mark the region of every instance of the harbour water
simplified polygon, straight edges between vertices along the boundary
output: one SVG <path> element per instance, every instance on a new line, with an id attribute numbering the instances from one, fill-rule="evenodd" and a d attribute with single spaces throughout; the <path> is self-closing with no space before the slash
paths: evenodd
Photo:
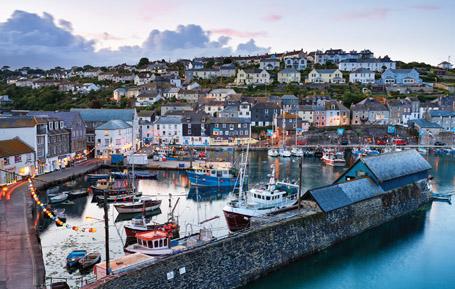
<path id="1" fill-rule="evenodd" d="M 409 217 L 405 217 L 370 231 L 311 257 L 302 260 L 277 271 L 247 286 L 247 288 L 276 288 L 283 285 L 287 288 L 385 288 L 454 288 L 455 280 L 454 268 L 455 252 L 451 247 L 455 238 L 455 209 L 447 203 L 433 203 L 429 209 Z M 166 221 L 170 210 L 169 199 L 172 207 L 178 201 L 175 212 L 181 227 L 181 235 L 198 230 L 198 223 L 203 220 L 215 218 L 204 225 L 211 228 L 215 236 L 222 237 L 228 233 L 223 215 L 222 208 L 234 196 L 229 191 L 223 192 L 212 191 L 208 192 L 190 190 L 188 180 L 184 172 L 172 171 L 161 171 L 158 176 L 158 180 L 138 180 L 138 190 L 145 195 L 151 195 L 162 200 L 161 211 L 151 218 L 158 222 Z M 38 220 L 43 226 L 41 236 L 47 276 L 70 278 L 73 285 L 80 276 L 80 272 L 70 273 L 64 269 L 66 254 L 75 249 L 85 249 L 89 251 L 99 251 L 104 258 L 104 234 L 103 211 L 90 197 L 73 200 L 74 204 L 60 205 L 66 212 L 68 224 L 84 228 L 93 227 L 97 229 L 96 233 L 75 232 L 69 229 L 56 227 L 55 224 Z M 249 171 L 249 185 L 267 181 L 271 164 L 276 167 L 276 177 L 298 181 L 299 165 L 297 158 L 269 158 L 265 152 L 254 152 L 250 154 Z M 303 190 L 331 183 L 343 172 L 344 168 L 336 168 L 322 165 L 320 161 L 314 158 L 305 158 L 303 166 Z M 429 161 L 433 165 L 434 185 L 435 190 L 441 192 L 452 190 L 455 182 L 455 158 L 430 156 Z M 122 219 L 111 205 L 109 210 L 110 226 L 110 254 L 112 259 L 122 255 L 125 236 L 123 226 L 127 221 Z M 60 187 L 61 191 L 85 188 L 89 185 L 86 180 L 81 179 Z M 401 278 L 408 275 L 406 282 Z M 228 155 L 220 156 L 227 159 Z"/>

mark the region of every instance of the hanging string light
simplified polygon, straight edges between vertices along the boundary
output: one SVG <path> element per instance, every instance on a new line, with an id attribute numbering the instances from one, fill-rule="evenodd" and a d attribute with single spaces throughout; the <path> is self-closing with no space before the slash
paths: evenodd
<path id="1" fill-rule="evenodd" d="M 33 177 L 29 177 L 28 179 L 29 185 L 29 189 L 32 197 L 37 205 L 41 208 L 42 212 L 48 216 L 51 219 L 58 225 L 77 232 L 85 232 L 94 233 L 96 232 L 96 228 L 83 228 L 76 226 L 72 226 L 64 222 L 59 218 L 53 214 L 53 212 L 44 205 L 40 200 L 37 194 L 36 193 L 36 189 L 33 183 L 32 178 Z"/>

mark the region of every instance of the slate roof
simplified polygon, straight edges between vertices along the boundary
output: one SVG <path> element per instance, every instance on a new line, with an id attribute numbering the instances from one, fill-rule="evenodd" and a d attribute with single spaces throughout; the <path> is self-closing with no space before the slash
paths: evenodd
<path id="1" fill-rule="evenodd" d="M 346 182 L 313 189 L 308 191 L 308 192 L 313 198 L 324 212 L 329 212 L 333 210 L 347 206 L 357 202 L 377 196 L 385 192 L 369 178 L 361 178 Z"/>
<path id="2" fill-rule="evenodd" d="M 366 157 L 360 160 L 362 162 L 366 165 L 377 178 L 381 182 L 413 174 L 431 169 L 431 166 L 415 149 L 398 152 L 387 153 L 375 156 Z"/>
<path id="3" fill-rule="evenodd" d="M 358 68 L 354 70 L 350 73 L 375 73 L 369 69 L 365 68 Z"/>
<path id="4" fill-rule="evenodd" d="M 455 112 L 442 110 L 430 110 L 429 113 L 431 117 L 455 117 Z"/>
<path id="5" fill-rule="evenodd" d="M 1 140 L 0 143 L 0 158 L 19 155 L 34 152 L 33 148 L 32 148 L 24 142 L 19 138 L 12 138 L 14 139 L 5 140 Z"/>
<path id="6" fill-rule="evenodd" d="M 122 120 L 111 120 L 107 122 L 97 127 L 96 126 L 96 130 L 113 130 L 122 129 L 131 128 L 131 125 Z"/>
<path id="7" fill-rule="evenodd" d="M 443 128 L 438 124 L 433 122 L 428 121 L 425 119 L 417 119 L 412 121 L 421 128 L 432 128 L 439 129 Z"/>
<path id="8" fill-rule="evenodd" d="M 301 73 L 299 72 L 294 68 L 286 68 L 278 72 L 281 73 L 289 74 L 292 73 L 297 74 Z"/>
<path id="9" fill-rule="evenodd" d="M 315 69 L 316 71 L 317 72 L 321 74 L 330 74 L 334 73 L 339 69 Z"/>
<path id="10" fill-rule="evenodd" d="M 38 116 L 51 117 L 59 119 L 64 121 L 66 127 L 71 127 L 73 123 L 77 122 L 81 117 L 79 113 L 80 112 L 72 111 L 63 111 L 59 112 L 49 111 L 31 111 L 27 113 L 27 115 L 32 116 Z"/>
<path id="11" fill-rule="evenodd" d="M 165 115 L 167 116 L 162 116 L 153 123 L 157 124 L 181 124 L 182 122 L 182 116 L 180 115 Z"/>
<path id="12" fill-rule="evenodd" d="M 135 109 L 89 109 L 77 108 L 73 108 L 69 111 L 74 111 L 79 112 L 81 116 L 84 121 L 91 121 L 95 122 L 100 121 L 105 122 L 110 120 L 114 120 L 133 121 L 135 113 Z"/>

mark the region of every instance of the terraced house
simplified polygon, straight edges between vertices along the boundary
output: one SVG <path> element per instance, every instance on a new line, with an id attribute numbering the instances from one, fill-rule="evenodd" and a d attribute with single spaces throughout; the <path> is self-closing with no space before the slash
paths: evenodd
<path id="1" fill-rule="evenodd" d="M 313 83 L 345 83 L 343 76 L 341 71 L 337 69 L 313 69 L 309 74 L 307 80 L 306 78 L 306 82 Z"/>
<path id="2" fill-rule="evenodd" d="M 253 85 L 270 84 L 272 81 L 269 73 L 264 69 L 239 69 L 237 73 L 236 79 L 235 82 L 237 85 Z"/>

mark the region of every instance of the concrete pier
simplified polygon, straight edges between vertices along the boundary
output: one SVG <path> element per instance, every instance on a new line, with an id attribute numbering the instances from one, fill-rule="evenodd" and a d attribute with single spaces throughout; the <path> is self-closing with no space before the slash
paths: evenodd
<path id="1" fill-rule="evenodd" d="M 44 288 L 45 278 L 45 271 L 39 236 L 34 224 L 34 205 L 27 186 L 27 182 L 22 181 L 10 186 L 7 193 L 0 200 L 0 288 L 23 289 Z M 82 175 L 94 170 L 100 167 L 101 163 L 95 160 L 89 160 L 70 168 L 65 169 L 37 177 L 36 186 L 38 189 Z"/>

